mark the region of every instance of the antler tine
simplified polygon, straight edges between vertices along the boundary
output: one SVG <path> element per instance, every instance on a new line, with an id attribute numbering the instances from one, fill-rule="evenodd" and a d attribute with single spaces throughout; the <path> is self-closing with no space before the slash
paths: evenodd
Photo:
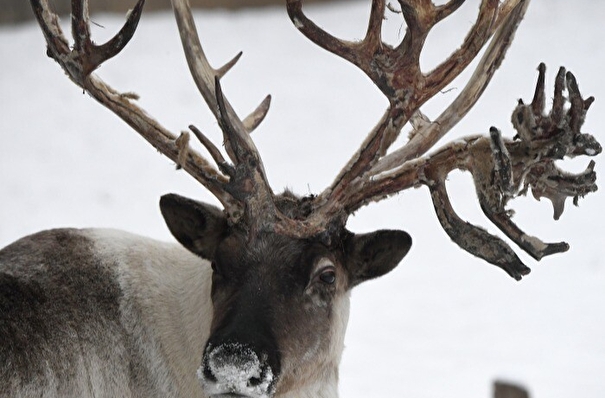
<path id="1" fill-rule="evenodd" d="M 580 132 L 581 125 L 583 124 L 584 120 L 585 111 L 584 106 L 584 101 L 581 95 L 575 76 L 571 72 L 567 72 L 566 77 L 568 91 L 569 95 L 569 99 L 571 106 L 569 110 L 570 118 L 570 126 L 573 132 L 578 133 Z"/>
<path id="2" fill-rule="evenodd" d="M 385 0 L 373 0 L 372 3 L 370 16 L 367 30 L 366 35 L 363 42 L 374 51 L 375 51 L 382 46 L 382 37 L 381 33 L 385 12 Z"/>
<path id="3" fill-rule="evenodd" d="M 302 0 L 287 0 L 286 3 L 288 15 L 296 28 L 311 41 L 320 47 L 330 52 L 340 56 L 349 61 L 357 65 L 359 61 L 356 52 L 352 50 L 357 47 L 357 43 L 349 42 L 339 39 L 328 33 L 322 29 L 307 17 L 302 10 Z M 384 11 L 384 0 L 374 0 L 372 8 L 381 7 Z M 381 26 L 379 24 L 374 26 Z"/>
<path id="4" fill-rule="evenodd" d="M 553 106 L 551 112 L 552 117 L 553 121 L 557 124 L 561 122 L 564 115 L 564 109 L 565 99 L 563 95 L 563 92 L 565 88 L 566 80 L 565 76 L 566 74 L 566 70 L 564 67 L 560 67 L 556 77 L 555 82 L 553 102 Z"/>
<path id="5" fill-rule="evenodd" d="M 546 66 L 544 63 L 540 63 L 539 68 L 538 66 L 539 75 L 534 96 L 532 102 L 532 110 L 534 114 L 543 114 L 545 107 L 545 82 Z"/>
<path id="6" fill-rule="evenodd" d="M 251 133 L 260 125 L 266 116 L 270 106 L 272 98 L 271 95 L 267 95 L 255 111 L 254 111 L 243 120 L 243 124 L 246 130 Z"/>
<path id="7" fill-rule="evenodd" d="M 254 156 L 258 157 L 258 152 L 255 148 L 251 148 L 247 145 L 249 140 L 244 139 L 250 137 L 246 131 L 242 132 L 243 124 L 239 119 L 234 121 L 229 115 L 228 103 L 223 93 L 219 76 L 215 76 L 215 99 L 217 106 L 217 110 L 218 114 L 217 119 L 225 138 L 225 141 L 229 143 L 231 148 L 230 155 L 235 164 L 238 165 L 246 162 L 248 156 Z"/>
<path id="8" fill-rule="evenodd" d="M 431 195 L 437 216 L 444 230 L 453 241 L 466 251 L 484 260 L 501 268 L 516 280 L 520 280 L 531 271 L 518 257 L 508 244 L 499 238 L 490 234 L 483 229 L 464 221 L 457 215 L 452 206 L 446 189 L 444 181 L 434 181 L 430 186 Z"/>
<path id="9" fill-rule="evenodd" d="M 450 0 L 449 2 L 440 6 L 436 7 L 436 18 L 438 22 L 446 18 L 456 11 L 461 5 L 465 3 L 466 0 Z"/>
<path id="10" fill-rule="evenodd" d="M 31 4 L 33 12 L 44 35 L 47 45 L 47 55 L 57 61 L 61 57 L 70 54 L 70 49 L 68 40 L 65 37 L 60 26 L 57 15 L 50 10 L 47 0 L 32 1 Z M 73 81 L 72 75 L 67 69 L 66 72 Z"/>
<path id="11" fill-rule="evenodd" d="M 232 178 L 235 176 L 235 169 L 225 160 L 220 151 L 196 126 L 190 124 L 189 128 L 200 142 L 208 151 L 211 156 L 222 172 Z"/>
<path id="12" fill-rule="evenodd" d="M 71 14 L 72 36 L 74 39 L 74 49 L 78 51 L 86 51 L 86 47 L 91 44 L 90 35 L 89 19 L 88 0 L 71 0 Z"/>
<path id="13" fill-rule="evenodd" d="M 462 46 L 451 54 L 447 59 L 432 71 L 426 75 L 426 89 L 422 92 L 426 99 L 430 98 L 448 84 L 466 68 L 477 55 L 481 49 L 489 39 L 494 31 L 494 26 L 500 9 L 498 0 L 482 0 L 479 12 L 477 19 L 464 40 Z"/>

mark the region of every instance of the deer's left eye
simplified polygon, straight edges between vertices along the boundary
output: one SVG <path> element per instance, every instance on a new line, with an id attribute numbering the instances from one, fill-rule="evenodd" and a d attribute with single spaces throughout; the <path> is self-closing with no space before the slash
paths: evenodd
<path id="1" fill-rule="evenodd" d="M 330 268 L 325 270 L 324 270 L 320 273 L 319 278 L 322 282 L 327 284 L 330 285 L 334 284 L 336 280 L 336 274 L 334 269 Z"/>

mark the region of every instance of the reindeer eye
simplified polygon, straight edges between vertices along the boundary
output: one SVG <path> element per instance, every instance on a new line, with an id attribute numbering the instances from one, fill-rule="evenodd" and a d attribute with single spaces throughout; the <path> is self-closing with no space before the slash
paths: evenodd
<path id="1" fill-rule="evenodd" d="M 332 269 L 328 269 L 324 271 L 319 275 L 319 279 L 323 282 L 330 285 L 334 284 L 336 280 L 336 274 L 334 270 Z"/>

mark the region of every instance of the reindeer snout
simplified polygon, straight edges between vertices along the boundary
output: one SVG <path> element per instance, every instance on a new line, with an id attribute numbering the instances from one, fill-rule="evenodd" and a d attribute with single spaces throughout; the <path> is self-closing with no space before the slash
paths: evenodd
<path id="1" fill-rule="evenodd" d="M 273 395 L 274 375 L 271 367 L 267 361 L 267 355 L 259 355 L 252 349 L 245 345 L 237 343 L 226 343 L 214 347 L 209 345 L 204 356 L 202 365 L 198 371 L 198 376 L 207 395 L 211 396 L 220 396 L 226 394 L 236 394 L 240 396 L 254 398 L 268 398 Z"/>

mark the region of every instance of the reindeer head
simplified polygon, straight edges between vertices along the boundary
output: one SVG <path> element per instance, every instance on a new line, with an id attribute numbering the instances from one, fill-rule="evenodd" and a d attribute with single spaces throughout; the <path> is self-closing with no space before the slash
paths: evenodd
<path id="1" fill-rule="evenodd" d="M 269 396 L 274 392 L 296 390 L 310 380 L 335 378 L 342 349 L 348 314 L 350 289 L 360 283 L 391 271 L 407 253 L 411 245 L 411 237 L 403 231 L 379 231 L 358 236 L 342 228 L 327 235 L 305 238 L 292 237 L 271 231 L 259 231 L 253 234 L 240 225 L 230 226 L 224 214 L 214 207 L 172 194 L 163 197 L 160 206 L 168 226 L 177 240 L 192 252 L 211 262 L 213 270 L 212 291 L 213 318 L 210 335 L 198 374 L 208 395 L 233 394 L 255 397 Z M 292 212 L 294 202 L 305 203 L 285 194 L 278 203 L 286 202 Z"/>

